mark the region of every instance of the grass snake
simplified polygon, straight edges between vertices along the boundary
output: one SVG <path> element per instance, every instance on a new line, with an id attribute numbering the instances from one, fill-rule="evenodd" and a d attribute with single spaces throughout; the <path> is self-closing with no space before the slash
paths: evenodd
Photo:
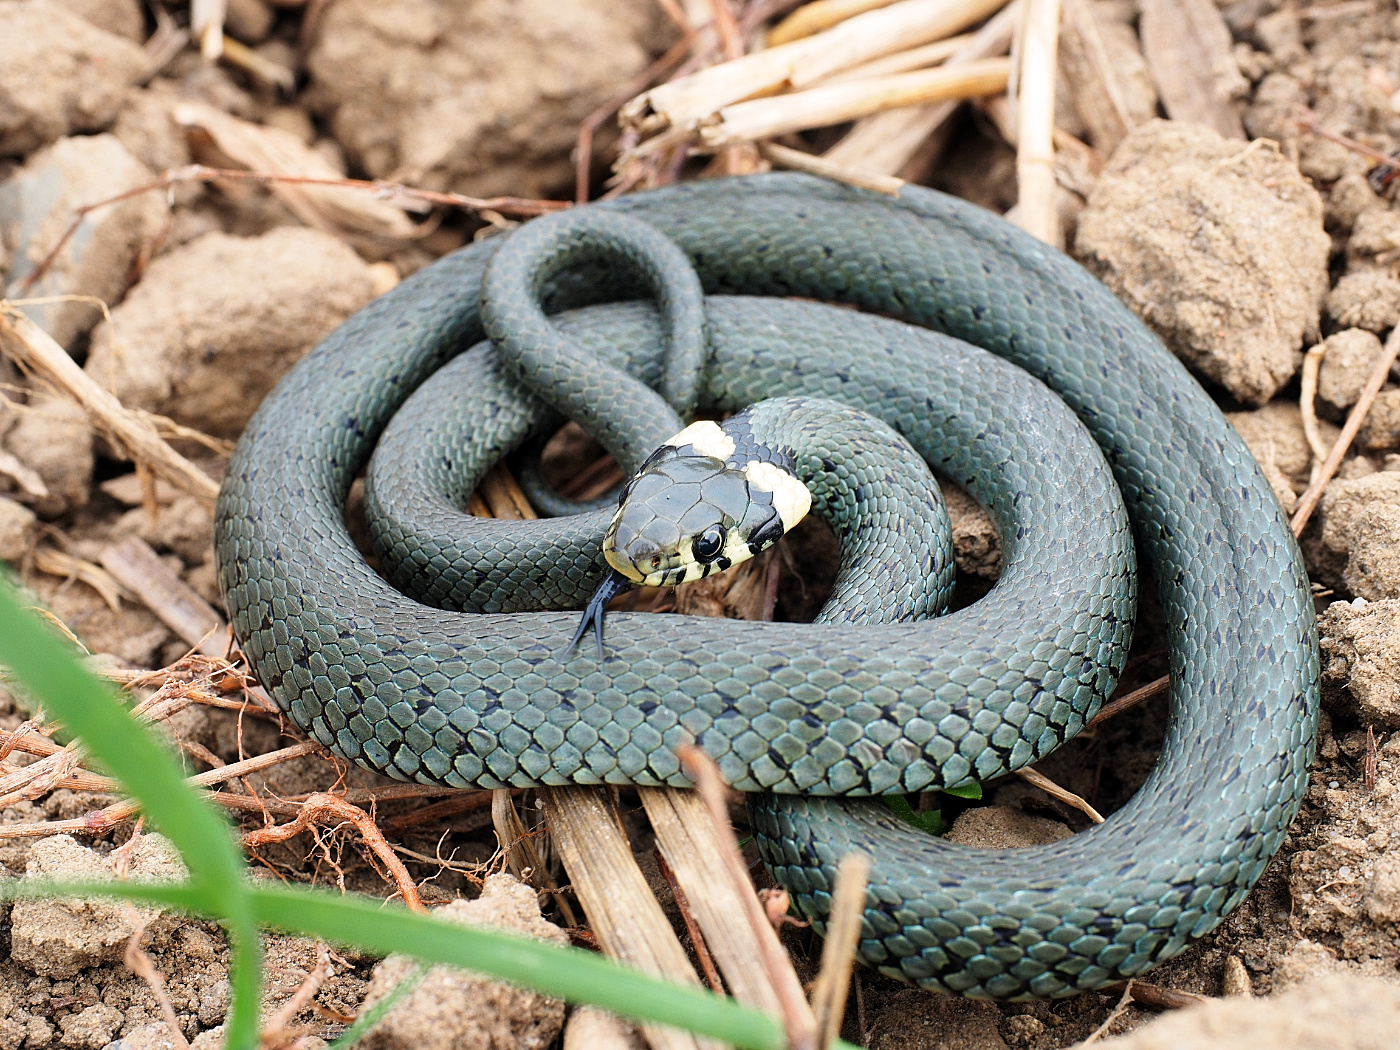
<path id="1" fill-rule="evenodd" d="M 798 175 L 717 178 L 588 206 L 591 214 L 630 215 L 652 226 L 688 256 L 706 296 L 702 345 L 666 341 L 694 305 L 661 296 L 660 311 L 634 299 L 657 292 L 656 274 L 579 264 L 535 287 L 567 345 L 584 354 L 525 386 L 485 337 L 479 292 L 501 238 L 475 243 L 406 280 L 345 323 L 295 367 L 264 401 L 233 454 L 216 515 L 217 569 L 239 643 L 292 720 L 339 754 L 401 779 L 466 787 L 541 783 L 686 783 L 671 749 L 694 739 L 750 797 L 751 818 L 766 862 L 820 929 L 838 859 L 853 848 L 873 860 L 860 954 L 883 972 L 928 988 L 999 999 L 1058 997 L 1132 976 L 1177 953 L 1214 927 L 1249 891 L 1281 844 L 1306 787 L 1317 717 L 1318 649 L 1310 590 L 1296 542 L 1251 454 L 1209 398 L 1155 337 L 1098 282 L 1060 254 L 973 205 L 907 186 L 893 199 Z M 993 514 L 1007 568 L 984 600 L 943 619 L 891 624 L 787 625 L 612 612 L 607 621 L 608 656 L 564 650 L 604 569 L 599 544 L 609 512 L 598 511 L 534 522 L 475 522 L 464 532 L 460 502 L 493 461 L 557 425 L 560 418 L 532 392 L 553 382 L 578 398 L 606 383 L 590 360 L 628 369 L 660 393 L 615 423 L 624 457 L 665 433 L 677 406 L 723 412 L 769 396 L 831 398 L 875 415 Z M 1171 717 L 1162 756 L 1144 787 L 1105 823 L 1051 845 L 1013 851 L 980 850 L 925 836 L 875 801 L 831 796 L 915 791 L 987 778 L 1033 761 L 1079 730 L 1113 687 L 1132 629 L 1132 552 L 1151 571 L 1171 642 Z M 343 508 L 351 484 L 388 425 L 399 451 L 375 469 L 371 501 L 410 516 L 374 525 L 378 550 L 400 554 L 406 568 L 385 570 L 400 591 L 367 564 L 351 540 Z M 403 419 L 417 452 L 391 432 Z M 1122 503 L 1098 483 L 1111 472 Z"/>

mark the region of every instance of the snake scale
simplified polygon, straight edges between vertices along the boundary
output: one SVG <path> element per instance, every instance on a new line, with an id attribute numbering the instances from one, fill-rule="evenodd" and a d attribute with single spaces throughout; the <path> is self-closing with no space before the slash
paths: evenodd
<path id="1" fill-rule="evenodd" d="M 763 858 L 820 930 L 838 858 L 857 848 L 873 860 L 860 953 L 883 972 L 928 988 L 996 999 L 1064 996 L 1143 972 L 1214 928 L 1254 885 L 1281 843 L 1305 791 L 1317 717 L 1318 647 L 1308 580 L 1287 522 L 1253 459 L 1212 401 L 1139 320 L 1073 262 L 973 205 L 914 187 L 890 198 L 791 173 L 691 183 L 589 206 L 590 211 L 639 217 L 681 247 L 704 285 L 707 357 L 698 392 L 700 406 L 721 412 L 770 395 L 832 397 L 880 417 L 991 512 L 1004 542 L 1006 570 L 987 598 L 948 617 L 911 624 L 776 624 L 609 613 L 606 660 L 585 646 L 565 652 L 578 618 L 577 610 L 600 580 L 603 512 L 525 523 L 480 522 L 471 539 L 451 539 L 457 502 L 494 460 L 559 422 L 485 345 L 479 288 L 502 237 L 467 247 L 407 280 L 348 321 L 284 377 L 245 430 L 225 479 L 215 523 L 219 575 L 237 636 L 263 682 L 300 727 L 347 757 L 397 778 L 470 787 L 575 782 L 686 783 L 671 749 L 694 739 L 745 792 Z M 1131 634 L 1133 553 L 1120 551 L 1123 507 L 1164 612 L 1170 643 L 1172 713 L 1162 756 L 1143 789 L 1104 823 L 1055 844 L 1014 851 L 979 850 L 922 835 L 876 801 L 828 796 L 908 792 L 984 779 L 1033 761 L 1084 726 L 1111 689 Z M 427 381 L 408 415 L 426 420 L 433 399 L 464 415 L 474 451 L 459 451 L 428 425 L 427 452 L 389 461 L 371 482 L 378 500 L 397 503 L 398 482 L 430 476 L 440 492 L 421 499 L 432 542 L 398 524 L 377 526 L 376 543 L 416 565 L 406 595 L 373 571 L 353 545 L 343 510 L 349 487 L 397 410 Z M 633 276 L 586 266 L 539 289 L 562 331 L 579 345 L 663 388 L 663 324 Z M 1018 407 L 1049 387 L 1069 408 L 1029 424 Z M 1087 478 L 1110 470 L 1123 504 L 1088 497 Z M 460 561 L 467 546 L 488 556 L 484 565 Z M 792 298 L 849 304 L 880 318 Z"/>

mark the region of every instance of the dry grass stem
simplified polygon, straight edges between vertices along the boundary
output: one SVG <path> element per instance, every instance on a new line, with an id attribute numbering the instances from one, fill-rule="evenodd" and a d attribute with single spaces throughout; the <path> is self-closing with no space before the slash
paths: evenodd
<path id="1" fill-rule="evenodd" d="M 777 995 L 790 1047 L 794 1050 L 816 1050 L 816 1019 L 805 997 L 791 962 L 778 940 L 755 891 L 727 813 L 726 802 L 727 791 L 714 760 L 696 746 L 681 747 L 677 753 L 685 770 L 694 782 L 707 810 L 728 876 L 742 907 L 742 914 L 755 935 L 760 951 L 759 958 Z"/>
<path id="2" fill-rule="evenodd" d="M 260 829 L 247 833 L 243 838 L 244 847 L 252 850 L 267 844 L 283 842 L 317 825 L 333 827 L 344 822 L 352 824 L 372 853 L 387 869 L 405 906 L 414 911 L 426 912 L 416 885 L 403 862 L 389 845 L 369 814 L 337 795 L 318 793 L 309 797 L 303 804 L 298 815 L 290 823 Z"/>
<path id="3" fill-rule="evenodd" d="M 889 175 L 869 174 L 837 164 L 823 157 L 769 142 L 763 142 L 759 144 L 760 154 L 774 166 L 803 171 L 865 189 L 897 196 L 905 181 Z"/>
<path id="4" fill-rule="evenodd" d="M 21 312 L 5 301 L 0 300 L 0 351 L 24 371 L 57 388 L 83 407 L 92 423 L 122 454 L 179 488 L 212 506 L 218 494 L 218 484 L 163 440 L 149 420 L 125 409 L 114 395 L 100 386 L 77 365 L 65 350 Z"/>
<path id="5" fill-rule="evenodd" d="M 925 171 L 909 171 L 910 166 L 920 154 L 939 154 L 951 128 L 949 120 L 959 105 L 958 101 L 950 100 L 925 105 L 887 110 L 860 119 L 851 130 L 824 155 L 827 160 L 859 171 L 912 178 L 922 177 Z M 945 63 L 946 69 L 970 62 L 1006 54 L 1020 19 L 1023 0 L 1013 0 L 975 33 L 962 39 L 967 40 Z"/>
<path id="6" fill-rule="evenodd" d="M 157 27 L 143 46 L 145 64 L 134 80 L 135 86 L 144 86 L 164 69 L 190 42 L 191 37 L 187 30 L 179 26 L 163 5 L 157 4 L 148 8 L 153 12 Z"/>
<path id="7" fill-rule="evenodd" d="M 772 29 L 767 36 L 767 46 L 773 47 L 813 35 L 858 15 L 889 5 L 894 0 L 814 0 L 803 5 Z"/>
<path id="8" fill-rule="evenodd" d="M 1093 823 L 1103 823 L 1104 819 L 1091 804 L 1081 797 L 1057 784 L 1048 777 L 1029 767 L 1022 767 L 1014 772 L 1027 782 L 1055 798 L 1086 814 Z"/>
<path id="9" fill-rule="evenodd" d="M 716 122 L 703 124 L 698 130 L 700 146 L 710 149 L 853 120 L 874 112 L 950 99 L 978 98 L 1006 90 L 1010 62 L 1004 58 L 988 58 L 969 63 L 874 78 L 738 103 L 718 110 Z"/>
<path id="10" fill-rule="evenodd" d="M 801 89 L 841 70 L 904 48 L 918 46 L 959 32 L 996 11 L 1006 0 L 903 0 L 888 7 L 857 16 L 825 32 L 713 66 L 646 91 L 620 108 L 622 127 L 640 135 L 672 130 L 681 142 L 705 120 L 727 106 L 776 90 Z M 642 150 L 658 148 L 644 143 Z"/>
<path id="11" fill-rule="evenodd" d="M 1018 74 L 1016 123 L 1017 143 L 1016 167 L 1019 192 L 1014 218 L 1015 223 L 1045 243 L 1059 247 L 1063 241 L 1056 203 L 1055 151 L 1053 143 L 1060 0 L 1027 0 Z"/>
<path id="12" fill-rule="evenodd" d="M 862 928 L 862 917 L 866 901 L 870 865 L 868 859 L 858 854 L 848 854 L 839 861 L 823 947 L 820 970 L 812 991 L 812 1007 L 818 1022 L 817 1046 L 827 1048 L 839 1035 L 857 948 Z"/>
<path id="13" fill-rule="evenodd" d="M 1169 118 L 1205 124 L 1227 138 L 1246 139 L 1244 128 L 1231 98 L 1248 91 L 1249 85 L 1238 70 L 1233 54 L 1233 36 L 1214 0 L 1141 0 L 1139 28 L 1143 54 Z"/>
<path id="14" fill-rule="evenodd" d="M 575 892 L 605 953 L 641 970 L 686 985 L 699 986 L 700 982 L 683 948 L 643 877 L 624 832 L 616 821 L 604 789 L 572 786 L 538 788 L 547 820 Z M 643 1031 L 656 1050 L 672 1050 L 715 1046 L 714 1042 L 674 1029 L 645 1024 Z"/>
<path id="15" fill-rule="evenodd" d="M 1106 703 L 1094 717 L 1087 723 L 1086 728 L 1092 728 L 1167 690 L 1170 685 L 1170 676 L 1163 676 L 1150 683 Z"/>
<path id="16" fill-rule="evenodd" d="M 113 612 L 120 612 L 120 597 L 133 597 L 111 574 L 102 567 L 52 547 L 40 546 L 33 551 L 33 566 L 42 573 L 65 579 L 81 581 L 93 589 L 103 600 Z"/>
<path id="17" fill-rule="evenodd" d="M 1063 14 L 1061 29 L 1062 36 L 1059 60 L 1074 91 L 1074 103 L 1096 148 L 1107 154 L 1111 153 L 1133 128 L 1134 121 L 1089 0 L 1062 0 Z"/>
<path id="18" fill-rule="evenodd" d="M 718 835 L 704 800 L 695 792 L 642 787 L 638 789 L 661 852 L 685 894 L 697 922 L 735 1000 L 775 1016 L 782 1010 L 780 997 L 767 968 L 761 964 L 769 934 L 761 940 L 751 923 L 737 920 L 749 908 L 745 897 L 753 897 L 751 885 L 736 883 L 726 856 L 726 842 Z"/>
<path id="19" fill-rule="evenodd" d="M 1396 158 L 1382 151 L 1330 130 L 1321 125 L 1314 112 L 1302 106 L 1297 123 L 1301 129 L 1326 140 L 1333 142 L 1383 165 L 1392 166 L 1396 165 Z"/>
<path id="20" fill-rule="evenodd" d="M 129 536 L 104 548 L 101 554 L 102 567 L 119 583 L 135 595 L 144 605 L 181 638 L 203 655 L 215 658 L 222 656 L 225 650 L 226 623 L 216 610 L 196 592 L 139 537 Z"/>
<path id="21" fill-rule="evenodd" d="M 256 79 L 289 94 L 295 90 L 296 82 L 296 72 L 285 65 L 275 62 L 231 37 L 224 37 L 222 59 L 229 64 L 246 72 Z"/>
<path id="22" fill-rule="evenodd" d="M 1329 450 L 1320 433 L 1315 405 L 1320 367 L 1326 352 L 1326 343 L 1318 343 L 1309 349 L 1304 358 L 1301 375 L 1299 404 L 1305 436 L 1313 457 L 1312 476 L 1316 476 Z"/>
<path id="23" fill-rule="evenodd" d="M 1350 411 L 1340 434 L 1308 488 L 1300 497 L 1292 519 L 1292 527 L 1295 535 L 1301 535 L 1318 503 L 1327 484 L 1331 480 L 1360 429 L 1372 404 L 1388 377 L 1390 369 L 1400 352 L 1400 325 L 1396 325 L 1388 336 L 1383 352 L 1377 361 L 1356 403 Z"/>
<path id="24" fill-rule="evenodd" d="M 819 84 L 826 86 L 923 69 L 943 63 L 971 41 L 973 34 L 962 34 L 919 47 L 897 52 L 843 71 L 822 80 Z"/>
<path id="25" fill-rule="evenodd" d="M 550 873 L 546 859 L 547 849 L 542 849 L 538 840 L 547 830 L 532 831 L 525 826 L 513 804 L 514 792 L 508 789 L 500 789 L 492 792 L 491 809 L 492 824 L 498 840 L 498 847 L 512 873 L 519 879 L 550 892 L 568 926 L 578 925 L 572 909 Z"/>
<path id="26" fill-rule="evenodd" d="M 201 56 L 208 62 L 216 62 L 223 53 L 225 45 L 223 30 L 226 12 L 227 0 L 191 0 L 190 9 L 191 32 L 200 45 Z"/>

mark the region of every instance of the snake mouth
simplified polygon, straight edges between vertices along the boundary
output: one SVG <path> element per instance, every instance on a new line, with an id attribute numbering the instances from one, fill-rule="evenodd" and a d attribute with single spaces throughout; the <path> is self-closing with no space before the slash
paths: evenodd
<path id="1" fill-rule="evenodd" d="M 615 570 L 609 572 L 600 583 L 588 602 L 579 625 L 565 652 L 570 653 L 575 649 L 591 624 L 594 629 L 600 663 L 605 659 L 603 628 L 607 606 L 615 598 L 636 586 L 633 581 Z"/>

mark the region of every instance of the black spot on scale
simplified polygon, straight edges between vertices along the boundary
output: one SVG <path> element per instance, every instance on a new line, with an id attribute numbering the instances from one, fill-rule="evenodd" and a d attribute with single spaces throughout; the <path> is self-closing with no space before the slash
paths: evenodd
<path id="1" fill-rule="evenodd" d="M 971 309 L 975 320 L 980 321 L 990 308 L 985 305 L 981 304 L 974 304 Z"/>
<path id="2" fill-rule="evenodd" d="M 830 458 L 822 458 L 822 465 L 824 470 L 829 473 L 834 473 L 836 470 L 836 465 Z"/>

